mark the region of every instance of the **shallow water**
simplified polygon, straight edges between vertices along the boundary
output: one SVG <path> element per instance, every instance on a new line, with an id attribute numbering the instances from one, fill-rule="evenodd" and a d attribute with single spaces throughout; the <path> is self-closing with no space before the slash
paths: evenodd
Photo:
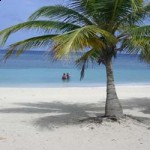
<path id="1" fill-rule="evenodd" d="M 35 87 L 55 87 L 85 86 L 105 86 L 106 77 L 105 70 L 104 66 L 100 66 L 96 65 L 93 67 L 91 66 L 86 70 L 84 79 L 80 82 L 80 70 L 76 68 L 74 63 L 71 61 L 66 61 L 64 60 L 53 63 L 50 57 L 43 52 L 35 52 L 31 51 L 23 54 L 19 57 L 10 57 L 5 64 L 2 60 L 0 63 L 0 86 L 12 86 L 16 87 L 17 86 L 24 87 L 28 86 Z M 116 84 L 129 84 L 133 85 L 140 84 L 145 84 L 150 85 L 150 68 L 146 63 L 140 62 L 137 57 L 123 54 L 119 54 L 117 58 L 114 61 L 114 68 L 115 80 Z M 70 73 L 71 77 L 70 81 L 63 82 L 61 79 L 62 73 Z M 3 51 L 1 51 L 0 56 L 1 60 L 3 57 Z"/>

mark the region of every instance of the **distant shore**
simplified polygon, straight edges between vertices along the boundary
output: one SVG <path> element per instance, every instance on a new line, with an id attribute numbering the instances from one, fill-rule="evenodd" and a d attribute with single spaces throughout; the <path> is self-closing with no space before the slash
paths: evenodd
<path id="1" fill-rule="evenodd" d="M 46 150 L 50 149 L 55 150 L 89 150 L 93 149 L 96 150 L 103 149 L 107 150 L 111 149 L 114 150 L 118 149 L 122 150 L 126 150 L 130 149 L 135 150 L 149 150 L 150 144 L 150 129 L 149 131 L 150 123 L 150 86 L 141 85 L 129 86 L 122 86 L 118 85 L 116 89 L 124 110 L 124 114 L 136 119 L 121 120 L 120 123 L 105 122 L 101 124 L 89 123 L 79 123 L 79 120 L 91 116 L 95 116 L 104 114 L 104 108 L 106 96 L 106 87 L 78 87 L 50 88 L 16 87 L 0 87 L 0 123 L 1 121 L 0 130 L 0 144 L 1 150 L 15 150 L 19 149 L 24 150 Z"/>

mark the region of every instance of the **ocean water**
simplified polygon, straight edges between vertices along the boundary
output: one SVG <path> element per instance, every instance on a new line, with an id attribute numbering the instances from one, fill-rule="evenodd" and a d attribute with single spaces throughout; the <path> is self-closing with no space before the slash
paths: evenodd
<path id="1" fill-rule="evenodd" d="M 106 76 L 105 69 L 103 65 L 97 65 L 91 66 L 85 71 L 85 75 L 84 79 L 80 82 L 80 70 L 76 66 L 71 60 L 69 61 L 63 60 L 56 62 L 52 62 L 51 57 L 44 52 L 40 52 L 30 51 L 23 54 L 18 57 L 13 56 L 5 62 L 2 60 L 4 55 L 4 51 L 0 51 L 0 86 L 3 87 L 61 87 L 84 86 L 105 86 L 106 80 Z M 118 85 L 130 84 L 131 85 L 150 85 L 150 67 L 146 63 L 140 62 L 136 56 L 132 56 L 127 54 L 119 54 L 115 60 L 114 58 L 114 69 L 115 83 Z M 71 79 L 65 82 L 61 80 L 62 74 L 64 73 L 68 73 L 71 75 Z"/>

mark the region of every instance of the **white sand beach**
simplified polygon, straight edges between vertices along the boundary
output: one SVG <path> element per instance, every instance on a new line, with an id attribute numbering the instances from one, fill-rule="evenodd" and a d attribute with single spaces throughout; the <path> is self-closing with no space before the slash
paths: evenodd
<path id="1" fill-rule="evenodd" d="M 117 92 L 124 109 L 125 114 L 132 116 L 137 119 L 126 118 L 118 122 L 103 122 L 102 124 L 94 123 L 79 122 L 79 120 L 90 116 L 95 116 L 104 113 L 104 109 L 106 89 L 103 87 L 87 87 L 53 88 L 0 88 L 0 150 L 111 150 L 149 150 L 150 144 L 150 86 L 117 86 Z"/>

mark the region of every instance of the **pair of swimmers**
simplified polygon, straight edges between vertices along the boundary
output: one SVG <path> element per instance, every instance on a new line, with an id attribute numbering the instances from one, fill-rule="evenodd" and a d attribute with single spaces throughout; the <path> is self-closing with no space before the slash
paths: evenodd
<path id="1" fill-rule="evenodd" d="M 69 73 L 65 74 L 67 73 L 63 73 L 62 78 L 62 80 L 69 80 L 70 78 L 70 77 Z"/>

